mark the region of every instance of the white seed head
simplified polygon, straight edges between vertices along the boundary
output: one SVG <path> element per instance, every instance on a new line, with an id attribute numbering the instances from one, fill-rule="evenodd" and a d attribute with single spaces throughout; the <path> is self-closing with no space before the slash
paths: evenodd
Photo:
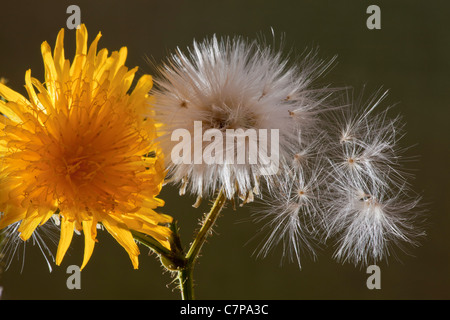
<path id="1" fill-rule="evenodd" d="M 398 144 L 401 125 L 398 117 L 389 120 L 386 110 L 374 115 L 374 110 L 386 96 L 386 93 L 373 96 L 360 113 L 356 110 L 357 106 L 351 100 L 349 109 L 338 117 L 336 132 L 340 132 L 340 136 L 334 134 L 334 147 L 330 147 L 329 164 L 330 177 L 328 187 L 328 192 L 324 200 L 328 207 L 328 214 L 325 220 L 326 238 L 338 237 L 338 247 L 335 256 L 338 260 L 364 264 L 379 261 L 388 256 L 394 247 L 402 247 L 406 244 L 417 244 L 416 239 L 422 235 L 419 227 L 413 228 L 418 215 L 417 207 L 419 202 L 418 197 L 410 194 L 408 177 L 403 168 L 400 155 L 403 151 Z"/>
<path id="2" fill-rule="evenodd" d="M 315 254 L 317 247 L 318 237 L 320 233 L 320 221 L 323 219 L 320 189 L 323 185 L 321 168 L 311 169 L 301 166 L 293 166 L 290 171 L 285 171 L 273 187 L 273 191 L 264 198 L 260 200 L 261 206 L 256 207 L 253 214 L 256 223 L 264 223 L 259 233 L 266 234 L 257 251 L 259 256 L 265 257 L 272 251 L 276 251 L 281 243 L 282 249 L 282 256 L 290 261 L 296 261 L 300 267 L 301 255 L 306 253 L 315 258 Z"/>
<path id="3" fill-rule="evenodd" d="M 392 254 L 397 247 L 403 249 L 406 245 L 418 245 L 417 239 L 423 235 L 417 225 L 417 206 L 419 202 L 419 198 L 406 198 L 403 192 L 396 194 L 387 194 L 386 189 L 374 187 L 370 190 L 365 190 L 366 186 L 351 186 L 347 184 L 336 192 L 330 207 L 330 214 L 327 219 L 328 227 L 328 237 L 337 238 L 337 249 L 334 256 L 339 261 L 365 265 L 376 263 Z"/>
<path id="4" fill-rule="evenodd" d="M 328 89 L 314 90 L 311 85 L 312 81 L 328 67 L 329 63 L 317 60 L 314 53 L 309 53 L 300 65 L 288 66 L 289 61 L 283 58 L 281 53 L 268 46 L 255 41 L 251 42 L 239 38 L 229 39 L 218 39 L 214 37 L 199 43 L 195 42 L 186 54 L 179 50 L 169 58 L 167 62 L 160 70 L 160 76 L 155 79 L 155 110 L 157 119 L 163 124 L 161 143 L 165 154 L 170 155 L 173 149 L 180 141 L 171 141 L 171 134 L 178 129 L 185 129 L 194 138 L 196 120 L 202 124 L 202 134 L 211 129 L 218 129 L 224 135 L 224 139 L 215 139 L 210 143 L 203 143 L 202 152 L 221 147 L 225 145 L 225 136 L 227 130 L 255 130 L 257 134 L 264 129 L 269 137 L 272 130 L 278 130 L 277 156 L 280 164 L 285 163 L 295 143 L 297 133 L 300 129 L 306 137 L 311 136 L 316 127 L 315 122 L 323 104 L 324 98 L 329 93 Z M 270 175 L 265 174 L 266 166 L 247 162 L 238 164 L 225 159 L 222 164 L 212 163 L 175 163 L 167 156 L 167 164 L 171 181 L 181 185 L 185 191 L 201 196 L 211 195 L 217 188 L 224 187 L 227 197 L 230 198 L 236 195 L 246 198 L 250 191 L 255 190 L 259 193 L 259 180 L 262 175 L 271 180 Z M 256 140 L 263 148 L 258 150 L 258 157 L 271 152 L 274 143 L 262 144 L 260 134 Z M 183 150 L 194 150 L 193 146 L 196 141 L 189 141 Z M 231 152 L 244 152 L 233 145 Z M 247 155 L 251 152 L 247 149 L 243 149 Z M 225 152 L 230 151 L 230 147 L 225 147 Z"/>

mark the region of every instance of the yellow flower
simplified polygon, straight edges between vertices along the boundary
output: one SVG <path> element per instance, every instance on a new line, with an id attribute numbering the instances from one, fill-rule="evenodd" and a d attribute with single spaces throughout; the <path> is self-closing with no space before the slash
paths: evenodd
<path id="1" fill-rule="evenodd" d="M 76 54 L 72 63 L 65 59 L 63 42 L 64 28 L 59 32 L 53 55 L 47 41 L 41 47 L 45 68 L 45 83 L 41 84 L 37 79 L 31 77 L 31 70 L 26 71 L 25 84 L 29 99 L 0 83 L 0 95 L 8 102 L 0 101 L 0 157 L 0 211 L 4 213 L 0 220 L 0 229 L 16 222 L 21 221 L 19 229 L 21 239 L 27 240 L 38 226 L 43 224 L 55 213 L 59 215 L 61 231 L 55 264 L 60 264 L 70 244 L 75 229 L 84 231 L 85 247 L 82 268 L 86 265 L 93 251 L 97 232 L 97 224 L 101 223 L 109 232 L 127 251 L 135 268 L 137 268 L 139 251 L 130 230 L 135 230 L 151 236 L 169 249 L 171 232 L 167 225 L 172 221 L 172 217 L 153 211 L 165 203 L 156 197 L 160 192 L 165 175 L 162 152 L 155 142 L 156 130 L 148 108 L 152 98 L 148 93 L 153 83 L 150 75 L 142 75 L 131 93 L 129 93 L 137 68 L 129 70 L 124 66 L 128 50 L 124 47 L 108 56 L 106 48 L 97 52 L 97 44 L 101 36 L 100 32 L 88 49 L 86 28 L 83 24 L 76 34 Z"/>

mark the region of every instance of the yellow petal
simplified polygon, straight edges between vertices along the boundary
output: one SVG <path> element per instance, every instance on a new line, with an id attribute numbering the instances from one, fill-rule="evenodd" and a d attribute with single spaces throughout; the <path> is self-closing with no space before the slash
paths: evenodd
<path id="1" fill-rule="evenodd" d="M 64 68 L 65 61 L 64 46 L 64 28 L 62 28 L 58 34 L 55 46 L 54 53 L 54 58 L 55 66 L 57 73 L 61 76 L 63 68 Z"/>
<path id="2" fill-rule="evenodd" d="M 39 214 L 43 217 L 41 223 L 41 225 L 45 224 L 52 216 L 55 212 L 56 210 L 54 209 L 50 210 L 46 210 L 46 209 L 42 207 L 40 208 L 39 209 Z"/>
<path id="3" fill-rule="evenodd" d="M 38 98 L 36 93 L 32 84 L 31 75 L 31 69 L 29 69 L 26 71 L 25 78 L 25 87 L 31 100 L 31 102 L 32 104 L 40 109 L 42 109 L 38 107 L 41 105 Z"/>
<path id="4" fill-rule="evenodd" d="M 31 216 L 27 217 L 24 219 L 22 221 L 19 228 L 18 227 L 18 232 L 20 232 L 20 238 L 24 241 L 28 240 L 33 233 L 36 228 L 40 223 L 42 221 L 42 217 L 37 214 L 37 212 L 34 212 Z"/>
<path id="5" fill-rule="evenodd" d="M 127 51 L 128 53 L 127 47 L 122 47 L 119 51 L 117 57 L 116 55 L 115 63 L 112 65 L 114 66 L 111 71 L 111 74 L 114 78 L 116 74 L 120 67 L 124 66 L 127 56 Z M 112 56 L 114 56 L 113 53 Z"/>
<path id="6" fill-rule="evenodd" d="M 137 269 L 138 267 L 138 255 L 140 254 L 139 249 L 131 233 L 128 229 L 125 224 L 116 221 L 110 217 L 106 217 L 102 222 L 105 227 L 110 234 L 114 237 L 119 244 L 121 244 L 128 253 L 132 262 L 134 268 Z"/>
<path id="7" fill-rule="evenodd" d="M 50 46 L 46 41 L 41 44 L 41 50 L 45 68 L 45 84 L 48 91 L 53 101 L 57 100 L 56 91 L 57 91 L 56 84 L 58 79 L 54 61 L 52 55 Z"/>
<path id="8" fill-rule="evenodd" d="M 94 61 L 94 59 L 97 53 L 97 46 L 100 39 L 102 35 L 101 32 L 99 32 L 94 40 L 91 44 L 89 48 L 88 55 L 88 61 Z"/>
<path id="9" fill-rule="evenodd" d="M 4 97 L 7 101 L 11 101 L 16 102 L 23 104 L 27 104 L 29 102 L 28 101 L 25 97 L 13 90 L 8 87 L 2 83 L 0 81 L 0 96 Z"/>
<path id="10" fill-rule="evenodd" d="M 74 229 L 74 222 L 70 221 L 63 217 L 61 221 L 61 234 L 56 256 L 56 265 L 60 265 L 65 254 L 67 250 L 70 245 L 73 235 Z"/>
<path id="11" fill-rule="evenodd" d="M 92 220 L 86 220 L 82 222 L 84 237 L 85 235 L 85 243 L 84 256 L 82 265 L 80 269 L 82 270 L 86 265 L 90 258 L 93 252 L 95 243 L 96 241 L 96 221 Z"/>
<path id="12" fill-rule="evenodd" d="M 23 108 L 23 104 L 29 104 L 28 100 L 27 100 L 22 96 L 16 93 L 12 90 L 0 83 L 0 96 L 6 97 L 4 98 L 10 102 L 5 102 L 0 99 L 0 112 L 13 122 L 18 123 L 22 122 L 20 115 L 21 113 L 25 112 Z"/>
<path id="13" fill-rule="evenodd" d="M 149 92 L 153 85 L 152 75 L 144 75 L 142 76 L 141 76 L 136 85 L 134 91 L 133 89 L 133 94 L 135 94 L 139 96 L 142 96 Z"/>
<path id="14" fill-rule="evenodd" d="M 83 68 L 85 64 L 87 51 L 87 45 L 88 35 L 87 30 L 84 24 L 81 24 L 79 29 L 77 29 L 76 34 L 76 54 L 70 69 L 70 76 L 74 79 L 78 79 L 83 71 Z"/>
<path id="15" fill-rule="evenodd" d="M 4 214 L 1 218 L 0 221 L 0 230 L 4 228 L 9 225 L 24 219 L 26 215 L 26 209 L 22 208 L 18 206 L 10 205 L 6 205 L 6 206 L 3 210 Z"/>
<path id="16" fill-rule="evenodd" d="M 141 99 L 149 92 L 153 85 L 153 81 L 151 76 L 149 75 L 143 75 L 139 80 L 130 96 L 130 98 L 129 103 L 132 104 L 136 103 L 138 99 Z M 146 105 L 144 105 L 144 107 L 149 107 Z"/>
<path id="17" fill-rule="evenodd" d="M 85 24 L 81 24 L 79 29 L 77 29 L 76 34 L 76 54 L 79 55 L 86 55 L 87 51 L 87 49 L 88 33 Z"/>

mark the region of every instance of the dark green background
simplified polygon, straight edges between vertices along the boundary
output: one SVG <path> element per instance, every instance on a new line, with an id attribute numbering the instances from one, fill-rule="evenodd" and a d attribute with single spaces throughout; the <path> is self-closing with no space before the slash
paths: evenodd
<path id="1" fill-rule="evenodd" d="M 87 25 L 91 41 L 99 30 L 103 35 L 99 47 L 114 50 L 126 45 L 129 50 L 128 67 L 139 65 L 141 73 L 151 73 L 152 69 L 146 62 L 146 56 L 158 63 L 178 46 L 182 48 L 215 33 L 219 35 L 241 35 L 251 38 L 262 36 L 270 37 L 272 26 L 277 34 L 285 33 L 286 47 L 301 53 L 305 47 L 319 47 L 322 59 L 338 55 L 338 63 L 323 81 L 334 86 L 350 85 L 359 88 L 365 84 L 368 94 L 382 86 L 391 91 L 387 103 L 397 103 L 394 112 L 404 115 L 407 134 L 402 144 L 415 146 L 407 151 L 408 156 L 419 156 L 416 162 L 407 165 L 417 173 L 413 185 L 415 190 L 423 195 L 428 213 L 427 237 L 420 248 L 410 251 L 411 255 L 400 254 L 400 262 L 394 258 L 381 264 L 381 290 L 368 290 L 366 286 L 367 270 L 347 264 L 343 266 L 331 259 L 332 248 L 320 251 L 317 262 L 304 257 L 301 272 L 295 264 L 280 265 L 280 254 L 261 260 L 251 255 L 258 242 L 247 243 L 258 230 L 251 221 L 249 207 L 234 211 L 226 209 L 220 219 L 214 235 L 207 243 L 195 272 L 197 297 L 203 299 L 450 299 L 450 277 L 449 146 L 449 111 L 450 3 L 446 1 L 357 1 L 330 0 L 292 1 L 97 1 L 2 1 L 0 20 L 0 75 L 9 79 L 9 85 L 24 94 L 24 74 L 29 67 L 36 78 L 43 79 L 43 68 L 40 52 L 40 43 L 46 39 L 53 47 L 58 30 L 66 25 L 68 4 L 80 5 L 82 22 Z M 141 248 L 140 270 L 134 270 L 125 251 L 106 233 L 99 233 L 99 242 L 87 267 L 82 273 L 81 291 L 66 289 L 67 265 L 82 263 L 83 237 L 75 237 L 71 248 L 62 265 L 49 273 L 39 249 L 28 247 L 24 269 L 20 272 L 20 263 L 15 261 L 1 279 L 5 299 L 179 299 L 179 293 L 169 274 L 164 272 L 156 257 L 147 255 L 147 249 Z M 178 219 L 184 244 L 188 244 L 205 207 L 197 210 L 192 208 L 193 198 L 179 196 L 174 188 L 166 187 L 161 196 L 167 202 L 164 211 Z M 366 27 L 366 9 L 372 3 L 381 7 L 382 29 L 370 31 Z M 73 57 L 74 31 L 66 31 L 66 56 Z"/>

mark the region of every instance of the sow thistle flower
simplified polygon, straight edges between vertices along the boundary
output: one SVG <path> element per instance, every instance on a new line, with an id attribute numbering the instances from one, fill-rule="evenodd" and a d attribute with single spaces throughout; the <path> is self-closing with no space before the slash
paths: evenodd
<path id="1" fill-rule="evenodd" d="M 0 122 L 0 150 L 1 156 L 0 179 L 0 209 L 3 213 L 0 220 L 0 229 L 20 221 L 17 231 L 23 241 L 29 239 L 37 227 L 43 225 L 55 214 L 60 221 L 60 237 L 55 262 L 59 266 L 71 242 L 74 230 L 83 231 L 85 242 L 83 269 L 91 256 L 96 240 L 98 223 L 102 225 L 127 251 L 134 267 L 138 267 L 139 250 L 130 230 L 135 230 L 151 236 L 169 250 L 171 232 L 167 225 L 173 220 L 170 216 L 154 212 L 165 203 L 157 198 L 165 175 L 162 152 L 155 142 L 157 125 L 149 114 L 149 104 L 154 100 L 147 94 L 153 85 L 151 76 L 143 75 L 129 94 L 137 68 L 129 70 L 125 65 L 127 50 L 126 46 L 108 56 L 106 48 L 97 52 L 97 44 L 102 34 L 97 35 L 88 49 L 86 27 L 82 24 L 76 35 L 76 53 L 72 63 L 65 58 L 63 42 L 64 30 L 59 31 L 53 55 L 47 42 L 42 43 L 41 49 L 45 68 L 45 80 L 43 84 L 32 76 L 29 69 L 25 76 L 25 87 L 28 94 L 27 98 L 0 83 L 0 94 L 6 101 L 0 101 L 0 111 L 3 115 Z"/>

